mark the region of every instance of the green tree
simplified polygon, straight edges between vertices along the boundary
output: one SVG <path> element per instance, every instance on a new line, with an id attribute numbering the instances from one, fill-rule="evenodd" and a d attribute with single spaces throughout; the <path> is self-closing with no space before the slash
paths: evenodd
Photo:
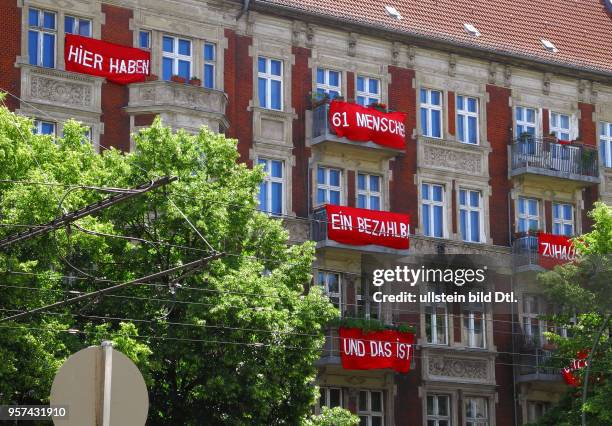
<path id="1" fill-rule="evenodd" d="M 538 278 L 543 285 L 549 298 L 561 307 L 562 313 L 551 318 L 554 322 L 567 328 L 569 337 L 565 338 L 553 333 L 547 333 L 547 337 L 559 347 L 552 359 L 552 365 L 559 368 L 567 367 L 580 351 L 587 350 L 593 353 L 590 365 L 586 403 L 582 404 L 582 386 L 569 389 L 558 405 L 548 412 L 537 424 L 543 426 L 575 426 L 581 424 L 583 410 L 586 415 L 586 423 L 590 426 L 604 426 L 612 424 L 612 410 L 609 403 L 612 399 L 612 351 L 609 331 L 612 284 L 612 208 L 602 203 L 596 203 L 595 208 L 589 214 L 595 222 L 592 231 L 573 240 L 580 258 L 577 262 L 555 267 L 554 270 L 540 274 Z M 584 381 L 586 369 L 581 369 L 574 373 Z M 577 323 L 569 320 L 577 313 Z M 591 351 L 595 345 L 595 352 Z"/>
<path id="2" fill-rule="evenodd" d="M 360 420 L 359 417 L 353 414 L 349 411 L 340 407 L 329 408 L 324 406 L 320 415 L 314 415 L 302 422 L 302 426 L 357 426 Z"/>
<path id="3" fill-rule="evenodd" d="M 132 358 L 144 374 L 150 393 L 149 424 L 220 424 L 253 425 L 298 424 L 310 413 L 317 389 L 312 385 L 316 371 L 314 365 L 324 341 L 323 327 L 337 312 L 317 288 L 305 294 L 304 287 L 310 280 L 314 249 L 312 243 L 290 246 L 281 221 L 257 212 L 256 197 L 264 173 L 258 168 L 252 170 L 237 162 L 236 142 L 204 129 L 196 135 L 172 131 L 158 122 L 134 136 L 136 149 L 127 155 L 111 149 L 97 154 L 89 143 L 84 143 L 84 129 L 76 122 L 65 123 L 63 137 L 32 135 L 32 122 L 1 107 L 0 112 L 0 238 L 23 229 L 19 224 L 40 224 L 106 197 L 108 193 L 89 187 L 129 188 L 163 176 L 177 176 L 177 181 L 117 205 L 47 235 L 12 244 L 0 254 L 0 316 L 57 302 L 80 292 L 89 292 L 211 255 L 210 245 L 224 256 L 189 274 L 165 276 L 151 283 L 130 286 L 119 291 L 0 325 L 0 403 L 46 403 L 55 372 L 68 355 L 106 338 L 114 341 L 117 348 Z"/>

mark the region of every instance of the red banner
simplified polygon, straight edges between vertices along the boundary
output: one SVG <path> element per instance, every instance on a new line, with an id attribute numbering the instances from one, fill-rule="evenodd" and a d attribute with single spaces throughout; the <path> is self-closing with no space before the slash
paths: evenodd
<path id="1" fill-rule="evenodd" d="M 353 370 L 385 369 L 389 368 L 399 372 L 405 373 L 410 370 L 410 364 L 414 349 L 414 334 L 388 330 L 365 333 L 359 328 L 339 328 L 341 360 L 343 368 Z"/>
<path id="2" fill-rule="evenodd" d="M 338 101 L 331 101 L 329 108 L 329 119 L 331 127 L 339 137 L 345 137 L 350 140 L 355 141 L 372 141 L 380 145 L 396 149 L 405 149 L 405 144 L 406 131 L 405 124 L 406 114 L 399 112 L 386 113 L 371 107 L 364 107 L 360 105 Z"/>
<path id="3" fill-rule="evenodd" d="M 409 234 L 410 228 L 408 215 L 404 214 L 334 205 L 326 205 L 327 221 L 327 237 L 339 243 L 353 245 L 366 245 L 373 244 L 396 249 L 409 249 Z"/>
<path id="4" fill-rule="evenodd" d="M 574 372 L 587 366 L 588 351 L 584 350 L 579 352 L 576 359 L 572 360 L 571 364 L 567 367 L 563 368 L 561 372 L 565 381 L 568 385 L 575 386 L 580 386 L 581 381 L 579 376 L 574 375 Z"/>
<path id="5" fill-rule="evenodd" d="M 576 256 L 575 249 L 570 239 L 566 236 L 556 235 L 540 232 L 538 235 L 538 244 L 539 262 L 540 266 L 549 269 L 553 268 L 556 265 L 560 265 L 575 260 Z"/>
<path id="6" fill-rule="evenodd" d="M 64 56 L 66 70 L 81 73 L 104 77 L 109 81 L 124 85 L 131 83 L 145 81 L 145 77 L 150 74 L 150 52 L 135 48 L 120 45 L 78 35 L 66 34 Z"/>

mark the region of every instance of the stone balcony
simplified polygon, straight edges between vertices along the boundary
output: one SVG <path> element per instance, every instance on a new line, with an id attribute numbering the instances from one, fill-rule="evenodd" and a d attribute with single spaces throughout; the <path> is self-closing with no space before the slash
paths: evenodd
<path id="1" fill-rule="evenodd" d="M 436 174 L 451 175 L 457 178 L 465 178 L 484 182 L 488 181 L 489 174 L 488 155 L 491 149 L 485 146 L 466 144 L 451 140 L 439 139 L 419 136 L 417 143 L 417 162 L 418 166 L 421 171 L 425 169 L 431 174 Z"/>
<path id="2" fill-rule="evenodd" d="M 521 353 L 519 356 L 519 361 L 517 382 L 522 383 L 545 382 L 561 383 L 563 382 L 561 374 L 558 368 L 553 368 L 549 366 L 547 362 L 552 355 L 551 352 L 539 349 L 535 349 L 530 353 Z"/>
<path id="3" fill-rule="evenodd" d="M 159 80 L 129 85 L 129 102 L 126 110 L 131 116 L 146 115 L 160 115 L 164 123 L 174 128 L 182 128 L 192 132 L 197 132 L 204 124 L 217 133 L 229 127 L 225 114 L 228 101 L 227 95 L 222 91 L 168 81 Z"/>

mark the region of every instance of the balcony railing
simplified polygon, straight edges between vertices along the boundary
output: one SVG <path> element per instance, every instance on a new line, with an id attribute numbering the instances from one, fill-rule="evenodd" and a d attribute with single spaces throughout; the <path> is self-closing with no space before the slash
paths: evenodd
<path id="1" fill-rule="evenodd" d="M 535 235 L 526 235 L 514 239 L 512 246 L 513 264 L 515 269 L 532 270 L 539 270 L 543 269 L 539 265 L 538 242 L 538 237 Z"/>
<path id="2" fill-rule="evenodd" d="M 595 183 L 599 182 L 598 157 L 597 150 L 593 147 L 582 145 L 563 144 L 553 140 L 530 137 L 516 139 L 510 147 L 511 169 L 511 175 L 514 176 L 526 173 L 536 174 Z"/>
<path id="3" fill-rule="evenodd" d="M 362 148 L 373 149 L 383 154 L 383 155 L 394 156 L 401 154 L 402 150 L 392 148 L 377 144 L 372 141 L 358 142 L 352 141 L 344 137 L 339 138 L 330 124 L 329 115 L 329 103 L 322 103 L 312 108 L 312 144 L 315 145 L 325 142 L 331 141 Z"/>
<path id="4" fill-rule="evenodd" d="M 530 354 L 525 353 L 520 355 L 519 366 L 519 375 L 518 382 L 544 381 L 561 381 L 562 379 L 559 369 L 549 366 L 548 362 L 552 352 L 540 349 L 536 349 Z"/>

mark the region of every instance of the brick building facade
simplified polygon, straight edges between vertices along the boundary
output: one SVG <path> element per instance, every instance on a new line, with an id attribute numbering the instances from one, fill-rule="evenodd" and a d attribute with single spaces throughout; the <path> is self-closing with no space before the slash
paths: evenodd
<path id="1" fill-rule="evenodd" d="M 377 0 L 321 2 L 314 1 L 126 0 L 4 0 L 0 6 L 2 50 L 0 54 L 0 88 L 12 94 L 4 101 L 10 109 L 34 118 L 38 132 L 62 134 L 62 121 L 73 117 L 90 127 L 90 140 L 98 150 L 112 146 L 127 151 L 132 149 L 130 133 L 150 124 L 156 115 L 173 127 L 195 131 L 203 125 L 237 139 L 241 162 L 265 165 L 270 172 L 261 206 L 284 220 L 294 243 L 312 239 L 317 242 L 317 259 L 313 268 L 315 283 L 323 285 L 344 316 L 376 318 L 387 323 L 415 324 L 418 344 L 411 373 L 399 375 L 389 370 L 346 371 L 340 365 L 337 330 L 330 327 L 317 378 L 322 397 L 318 405 L 341 405 L 359 414 L 364 425 L 504 426 L 525 424 L 541 415 L 565 390 L 558 374 L 540 366 L 547 355 L 543 333 L 548 326 L 536 317 L 548 308 L 532 278 L 538 269 L 528 229 L 575 235 L 588 230 L 587 212 L 597 198 L 612 203 L 612 48 L 589 34 L 611 34 L 612 16 L 604 1 L 590 0 L 566 6 L 577 21 L 572 29 L 550 2 L 433 2 L 399 1 L 394 9 Z M 521 302 L 513 306 L 485 306 L 376 304 L 372 299 L 371 270 L 401 263 L 418 266 L 427 254 L 484 255 L 497 265 L 489 280 L 496 289 L 516 292 Z M 347 246 L 328 239 L 315 220 L 324 202 L 410 214 L 412 247 L 408 250 Z M 153 80 L 123 87 L 96 77 L 64 71 L 63 46 L 66 31 L 151 51 Z M 401 152 L 370 143 L 353 143 L 328 131 L 327 105 L 311 101 L 316 92 L 338 93 L 348 101 L 367 103 L 377 101 L 406 114 L 406 146 Z M 168 82 L 172 74 L 200 77 L 201 86 Z"/>

